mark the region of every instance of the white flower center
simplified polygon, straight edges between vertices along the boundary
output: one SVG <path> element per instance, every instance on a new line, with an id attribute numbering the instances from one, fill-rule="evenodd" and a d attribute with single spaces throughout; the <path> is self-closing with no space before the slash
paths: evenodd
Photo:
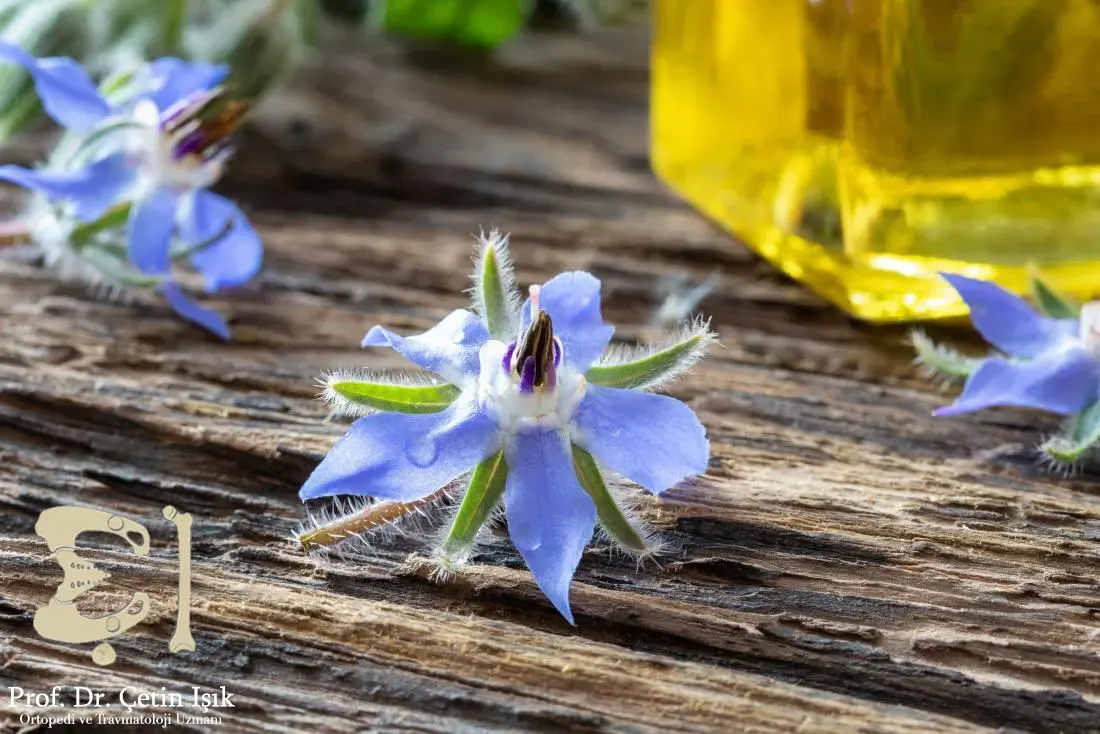
<path id="1" fill-rule="evenodd" d="M 1086 348 L 1095 355 L 1100 356 L 1100 301 L 1092 301 L 1082 306 L 1079 323 L 1079 338 Z"/>
<path id="2" fill-rule="evenodd" d="M 478 388 L 478 400 L 505 433 L 529 432 L 566 427 L 585 393 L 586 383 L 583 375 L 570 369 L 564 363 L 558 372 L 555 386 L 538 387 L 528 392 L 520 389 L 521 378 L 503 363 L 509 347 L 499 341 L 491 340 L 480 349 L 481 367 Z"/>
<path id="3" fill-rule="evenodd" d="M 130 135 L 125 148 L 135 157 L 139 170 L 139 196 L 150 193 L 154 188 L 165 187 L 181 192 L 211 186 L 221 178 L 230 151 L 225 151 L 211 158 L 204 158 L 198 155 L 179 155 L 180 145 L 190 135 L 198 131 L 198 123 L 194 121 L 183 125 L 169 133 L 163 132 L 161 115 L 152 100 L 142 100 L 134 106 L 133 119 L 140 127 Z"/>

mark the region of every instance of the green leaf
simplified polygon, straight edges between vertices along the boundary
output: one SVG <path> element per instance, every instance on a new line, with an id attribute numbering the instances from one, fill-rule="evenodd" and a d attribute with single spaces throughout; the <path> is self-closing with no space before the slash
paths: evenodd
<path id="1" fill-rule="evenodd" d="M 1062 319 L 1078 318 L 1080 314 L 1080 307 L 1054 290 L 1041 276 L 1038 269 L 1034 266 L 1029 268 L 1029 280 L 1031 292 L 1041 312 L 1050 317 Z"/>
<path id="2" fill-rule="evenodd" d="M 918 361 L 935 375 L 956 379 L 969 377 L 981 364 L 984 360 L 979 358 L 967 357 L 946 346 L 936 344 L 922 331 L 917 330 L 911 333 L 911 341 L 917 353 Z"/>
<path id="3" fill-rule="evenodd" d="M 163 20 L 161 24 L 161 46 L 157 53 L 161 55 L 176 54 L 181 47 L 184 32 L 186 28 L 189 5 L 188 0 L 161 0 L 162 4 Z"/>
<path id="4" fill-rule="evenodd" d="M 1049 459 L 1060 464 L 1073 464 L 1081 460 L 1100 440 L 1100 400 L 1073 417 L 1069 432 L 1065 435 L 1052 437 L 1042 446 L 1042 451 Z"/>
<path id="5" fill-rule="evenodd" d="M 688 369 L 703 356 L 706 349 L 714 340 L 714 336 L 705 325 L 696 325 L 688 336 L 673 344 L 647 353 L 643 352 L 642 356 L 615 364 L 599 364 L 592 367 L 586 372 L 586 379 L 591 383 L 604 386 L 633 389 L 652 387 L 669 381 Z"/>
<path id="6" fill-rule="evenodd" d="M 503 449 L 491 457 L 481 462 L 476 468 L 470 480 L 468 488 L 442 547 L 443 556 L 454 562 L 464 562 L 475 542 L 477 534 L 489 518 L 504 492 L 508 470 Z"/>
<path id="7" fill-rule="evenodd" d="M 341 400 L 376 410 L 418 414 L 439 412 L 448 407 L 460 395 L 460 390 L 451 384 L 420 385 L 411 384 L 389 384 L 347 379 L 330 379 L 327 383 L 327 393 L 331 402 L 339 404 Z"/>
<path id="8" fill-rule="evenodd" d="M 422 0 L 386 0 L 379 10 L 372 13 L 374 27 L 386 32 L 415 37 L 448 40 L 464 46 L 493 48 L 517 33 L 524 23 L 526 14 L 524 0 L 433 0 L 429 3 Z"/>
<path id="9" fill-rule="evenodd" d="M 578 479 L 595 504 L 599 521 L 604 530 L 618 543 L 635 554 L 641 554 L 650 551 L 644 539 L 623 513 L 608 490 L 601 473 L 594 459 L 588 451 L 573 443 L 572 450 L 574 467 Z"/>
<path id="10" fill-rule="evenodd" d="M 297 31 L 302 41 L 311 48 L 317 48 L 320 43 L 321 8 L 317 0 L 293 0 L 292 11 L 294 19 L 297 24 Z"/>
<path id="11" fill-rule="evenodd" d="M 506 342 L 514 338 L 516 329 L 515 314 L 514 279 L 507 250 L 507 237 L 493 231 L 487 237 L 483 234 L 480 238 L 480 254 L 475 275 L 475 298 L 478 310 L 485 322 L 491 338 Z"/>

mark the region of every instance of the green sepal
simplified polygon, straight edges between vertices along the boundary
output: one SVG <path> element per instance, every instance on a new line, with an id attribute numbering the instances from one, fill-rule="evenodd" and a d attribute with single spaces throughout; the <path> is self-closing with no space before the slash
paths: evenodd
<path id="1" fill-rule="evenodd" d="M 387 384 L 353 380 L 340 380 L 327 382 L 329 389 L 338 396 L 356 404 L 383 411 L 418 414 L 435 413 L 444 410 L 461 394 L 458 388 L 450 384 L 422 385 Z"/>
<path id="2" fill-rule="evenodd" d="M 93 241 L 95 235 L 101 232 L 125 226 L 129 219 L 132 206 L 129 201 L 111 208 L 99 218 L 91 222 L 79 225 L 73 229 L 70 235 L 70 243 L 74 250 L 81 251 Z"/>
<path id="3" fill-rule="evenodd" d="M 698 358 L 699 352 L 714 337 L 708 332 L 698 332 L 679 342 L 631 361 L 618 364 L 597 365 L 589 368 L 585 376 L 588 382 L 603 386 L 631 389 L 641 388 L 663 381 L 666 377 L 678 374 L 695 362 Z"/>
<path id="4" fill-rule="evenodd" d="M 968 357 L 960 354 L 951 348 L 934 343 L 923 331 L 918 330 L 911 333 L 911 342 L 917 354 L 920 363 L 937 374 L 950 378 L 968 378 L 977 370 L 984 360 L 980 358 Z"/>
<path id="5" fill-rule="evenodd" d="M 479 262 L 475 280 L 477 292 L 475 296 L 490 336 L 494 339 L 507 342 L 515 335 L 515 328 L 511 290 L 510 266 L 506 259 L 502 258 L 502 253 L 496 243 L 500 241 L 493 233 L 484 247 Z"/>
<path id="6" fill-rule="evenodd" d="M 1072 418 L 1070 428 L 1066 435 L 1053 437 L 1043 445 L 1042 450 L 1047 457 L 1061 464 L 1073 464 L 1084 458 L 1088 452 L 1100 442 L 1100 401 L 1094 403 Z"/>
<path id="7" fill-rule="evenodd" d="M 1061 319 L 1077 319 L 1080 314 L 1080 307 L 1069 299 L 1061 295 L 1048 284 L 1041 276 L 1037 267 L 1029 267 L 1029 284 L 1032 295 L 1041 312 L 1049 317 Z"/>
<path id="8" fill-rule="evenodd" d="M 128 287 L 154 287 L 164 282 L 164 276 L 156 275 L 147 275 L 136 270 L 126 261 L 118 257 L 105 249 L 97 247 L 87 247 L 81 251 L 81 256 L 97 270 L 119 284 Z"/>
<path id="9" fill-rule="evenodd" d="M 171 254 L 171 261 L 177 261 L 185 259 L 205 250 L 219 242 L 230 233 L 234 225 L 233 220 L 229 218 L 223 226 L 221 230 L 213 235 L 209 238 L 200 242 L 183 246 L 174 250 Z"/>
<path id="10" fill-rule="evenodd" d="M 644 539 L 626 517 L 608 490 L 598 466 L 590 453 L 576 444 L 572 444 L 573 464 L 578 480 L 593 501 L 601 527 L 618 543 L 633 553 L 646 553 L 649 549 Z"/>
<path id="11" fill-rule="evenodd" d="M 478 465 L 474 471 L 461 504 L 441 549 L 444 557 L 463 561 L 475 543 L 478 532 L 486 523 L 502 497 L 506 483 L 508 468 L 502 449 Z"/>

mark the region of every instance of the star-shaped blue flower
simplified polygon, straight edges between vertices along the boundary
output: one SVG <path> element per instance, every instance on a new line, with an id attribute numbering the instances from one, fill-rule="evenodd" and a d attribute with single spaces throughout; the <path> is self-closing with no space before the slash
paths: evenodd
<path id="1" fill-rule="evenodd" d="M 953 404 L 935 411 L 938 416 L 950 416 L 977 411 L 996 406 L 1008 406 L 1039 409 L 1062 415 L 1076 414 L 1095 403 L 1100 396 L 1100 311 L 1088 305 L 1080 318 L 1053 318 L 1039 314 L 1020 298 L 990 282 L 949 274 L 943 276 L 956 290 L 969 307 L 973 324 L 985 340 L 1005 355 L 990 356 L 982 361 L 967 379 L 963 392 Z"/>
<path id="2" fill-rule="evenodd" d="M 228 330 L 220 315 L 191 301 L 172 280 L 173 263 L 183 257 L 203 275 L 208 293 L 245 283 L 258 272 L 262 259 L 262 242 L 235 203 L 207 189 L 219 180 L 231 150 L 227 137 L 239 121 L 241 106 L 226 102 L 220 85 L 227 73 L 226 67 L 162 57 L 137 71 L 121 88 L 105 95 L 76 61 L 68 58 L 37 59 L 17 47 L 0 43 L 0 59 L 18 64 L 30 73 L 45 110 L 53 119 L 80 139 L 67 159 L 40 170 L 10 165 L 0 167 L 0 178 L 29 188 L 68 208 L 78 223 L 94 223 L 122 204 L 128 207 L 128 257 L 136 270 L 158 282 L 157 288 L 179 314 L 228 339 Z"/>
<path id="3" fill-rule="evenodd" d="M 674 376 L 699 357 L 714 336 L 700 324 L 669 345 L 642 353 L 605 355 L 614 330 L 601 318 L 600 281 L 586 272 L 566 272 L 531 290 L 529 299 L 518 308 L 503 238 L 491 237 L 483 242 L 475 292 L 478 313 L 457 309 L 427 332 L 406 338 L 376 325 L 362 341 L 365 347 L 389 347 L 437 378 L 420 384 L 330 378 L 327 388 L 334 401 L 390 410 L 361 417 L 329 453 L 300 490 L 303 501 L 329 495 L 359 495 L 405 503 L 421 500 L 470 472 L 474 472 L 441 554 L 444 566 L 464 560 L 476 534 L 499 502 L 503 503 L 509 533 L 543 592 L 570 623 L 569 590 L 571 580 L 598 518 L 606 533 L 634 552 L 644 552 L 644 543 L 609 495 L 598 467 L 602 466 L 656 494 L 707 469 L 709 445 L 704 428 L 691 409 L 676 399 L 628 388 L 652 387 Z"/>

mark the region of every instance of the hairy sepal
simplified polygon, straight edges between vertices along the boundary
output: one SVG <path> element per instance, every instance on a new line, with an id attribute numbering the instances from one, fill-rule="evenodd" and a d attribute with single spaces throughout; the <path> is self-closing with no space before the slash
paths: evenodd
<path id="1" fill-rule="evenodd" d="M 1029 285 L 1032 296 L 1040 311 L 1049 317 L 1061 319 L 1077 319 L 1080 315 L 1080 306 L 1068 298 L 1060 294 L 1043 279 L 1037 267 L 1031 266 L 1029 270 Z"/>
<path id="2" fill-rule="evenodd" d="M 644 537 L 644 533 L 635 528 L 613 497 L 594 458 L 585 449 L 574 443 L 572 447 L 573 464 L 578 480 L 595 505 L 598 519 L 601 528 L 614 542 L 631 555 L 640 556 L 649 554 L 651 550 Z"/>
<path id="3" fill-rule="evenodd" d="M 508 237 L 493 229 L 487 236 L 483 231 L 478 238 L 478 251 L 475 261 L 473 293 L 475 310 L 482 317 L 491 337 L 507 343 L 516 336 L 520 298 L 517 288 L 511 259 L 508 249 Z"/>
<path id="4" fill-rule="evenodd" d="M 460 395 L 460 390 L 453 385 L 414 375 L 368 371 L 352 372 L 337 371 L 324 375 L 321 380 L 323 391 L 321 397 L 340 415 L 361 416 L 380 411 L 399 412 L 417 414 L 440 412 L 448 407 Z"/>
<path id="5" fill-rule="evenodd" d="M 1091 453 L 1100 441 L 1100 400 L 1071 418 L 1066 433 L 1048 439 L 1041 448 L 1045 458 L 1055 466 L 1070 472 Z"/>
<path id="6" fill-rule="evenodd" d="M 504 492 L 508 471 L 508 467 L 502 450 L 478 464 L 471 477 L 468 487 L 438 554 L 438 559 L 442 572 L 452 572 L 466 562 L 476 542 L 477 536 L 499 505 Z"/>
<path id="7" fill-rule="evenodd" d="M 630 389 L 654 389 L 671 382 L 687 371 L 704 356 L 709 347 L 717 341 L 717 336 L 709 329 L 709 320 L 696 320 L 682 328 L 678 334 L 659 345 L 640 347 L 613 347 L 607 351 L 597 364 L 588 370 L 585 376 L 590 383 L 605 386 Z"/>
<path id="8" fill-rule="evenodd" d="M 922 366 L 931 376 L 943 379 L 950 382 L 966 379 L 976 371 L 984 359 L 965 356 L 950 348 L 933 342 L 924 331 L 916 330 L 910 334 L 910 340 L 916 352 L 916 362 Z"/>

